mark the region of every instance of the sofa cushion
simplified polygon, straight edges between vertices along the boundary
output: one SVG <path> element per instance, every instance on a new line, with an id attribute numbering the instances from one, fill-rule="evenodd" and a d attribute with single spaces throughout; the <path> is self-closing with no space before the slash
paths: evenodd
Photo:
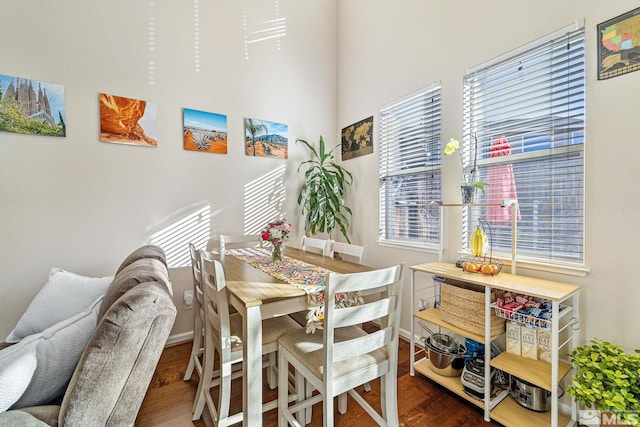
<path id="1" fill-rule="evenodd" d="M 98 311 L 102 300 L 101 295 L 84 311 L 60 322 L 39 333 L 27 337 L 20 342 L 0 351 L 0 411 L 49 403 L 63 394 L 84 349 L 95 329 Z"/>
<path id="2" fill-rule="evenodd" d="M 116 275 L 123 269 L 137 260 L 146 258 L 151 259 L 155 259 L 161 262 L 166 266 L 167 265 L 165 252 L 161 247 L 154 245 L 145 245 L 135 250 L 125 258 L 125 259 L 121 264 L 116 272 Z"/>
<path id="3" fill-rule="evenodd" d="M 152 282 L 158 282 L 164 284 L 168 292 L 171 293 L 171 285 L 166 266 L 161 261 L 151 258 L 143 258 L 135 261 L 125 267 L 115 275 L 113 281 L 106 292 L 103 304 L 99 314 L 100 320 L 113 303 L 128 291 L 141 283 Z"/>
<path id="4" fill-rule="evenodd" d="M 38 413 L 35 414 L 27 410 L 12 410 L 0 413 L 0 427 L 56 427 L 58 424 L 57 419 L 57 415 L 59 408 L 58 406 L 41 406 L 43 407 L 29 408 L 39 410 L 42 408 L 50 409 L 51 416 L 45 418 L 41 418 Z"/>
<path id="5" fill-rule="evenodd" d="M 92 278 L 65 271 L 59 268 L 53 268 L 50 272 L 48 281 L 37 294 L 5 341 L 9 343 L 15 343 L 30 335 L 42 332 L 46 329 L 85 310 L 97 298 L 104 294 L 112 281 L 113 277 Z"/>
<path id="6" fill-rule="evenodd" d="M 65 425 L 83 426 L 88 425 L 113 426 L 120 425 L 133 425 L 139 409 L 175 319 L 176 308 L 165 284 L 156 281 L 138 284 L 119 297 L 110 307 L 99 322 L 93 337 L 85 349 L 67 389 L 61 406 L 59 420 Z"/>

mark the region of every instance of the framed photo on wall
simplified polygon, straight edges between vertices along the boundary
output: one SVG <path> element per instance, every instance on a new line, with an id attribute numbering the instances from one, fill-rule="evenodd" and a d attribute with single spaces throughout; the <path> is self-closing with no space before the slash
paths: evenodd
<path id="1" fill-rule="evenodd" d="M 640 7 L 604 22 L 597 25 L 598 37 L 598 79 L 601 80 L 618 76 L 635 71 L 640 70 Z"/>
<path id="2" fill-rule="evenodd" d="M 372 136 L 373 130 L 373 116 L 371 116 L 348 126 L 342 129 L 341 137 L 342 145 L 342 159 L 345 160 L 364 155 L 373 153 L 373 140 Z"/>
<path id="3" fill-rule="evenodd" d="M 60 137 L 66 137 L 66 127 L 65 98 L 63 85 L 24 78 L 5 75 L 0 75 L 0 131 L 34 135 L 42 135 Z"/>

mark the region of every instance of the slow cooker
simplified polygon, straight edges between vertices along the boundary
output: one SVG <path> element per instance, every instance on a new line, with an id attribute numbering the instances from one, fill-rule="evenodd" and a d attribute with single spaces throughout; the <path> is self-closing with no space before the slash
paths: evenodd
<path id="1" fill-rule="evenodd" d="M 511 380 L 510 394 L 520 405 L 528 409 L 539 412 L 544 412 L 549 410 L 551 405 L 550 398 L 551 392 L 512 375 Z"/>

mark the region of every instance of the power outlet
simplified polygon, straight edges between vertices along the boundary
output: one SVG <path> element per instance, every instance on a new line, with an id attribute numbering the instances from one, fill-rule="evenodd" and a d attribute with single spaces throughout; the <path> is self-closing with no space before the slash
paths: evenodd
<path id="1" fill-rule="evenodd" d="M 193 299 L 194 295 L 193 290 L 185 290 L 183 294 L 184 310 L 189 310 L 193 308 Z"/>

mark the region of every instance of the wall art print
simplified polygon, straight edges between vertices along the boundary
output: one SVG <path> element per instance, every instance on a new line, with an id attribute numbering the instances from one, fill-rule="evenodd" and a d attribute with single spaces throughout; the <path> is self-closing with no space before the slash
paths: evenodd
<path id="1" fill-rule="evenodd" d="M 66 124 L 64 86 L 57 84 L 23 78 L 4 75 L 0 75 L 0 131 L 11 132 L 24 134 L 66 137 Z"/>
<path id="2" fill-rule="evenodd" d="M 183 111 L 183 129 L 184 149 L 187 150 L 214 153 L 223 154 L 227 154 L 227 116 L 219 114 L 184 108 Z"/>
<path id="3" fill-rule="evenodd" d="M 250 156 L 269 157 L 273 158 L 288 159 L 288 125 L 249 118 L 245 118 L 245 153 Z"/>
<path id="4" fill-rule="evenodd" d="M 100 103 L 100 141 L 112 143 L 153 147 L 157 147 L 157 109 L 155 103 L 101 93 L 99 97 Z"/>
<path id="5" fill-rule="evenodd" d="M 342 149 L 342 159 L 345 160 L 364 155 L 373 153 L 373 139 L 372 135 L 373 131 L 373 116 L 370 117 L 343 128 L 341 133 Z"/>
<path id="6" fill-rule="evenodd" d="M 618 76 L 635 71 L 640 70 L 640 7 L 631 11 L 611 19 L 602 23 L 597 26 L 598 36 L 598 79 L 601 80 Z"/>

